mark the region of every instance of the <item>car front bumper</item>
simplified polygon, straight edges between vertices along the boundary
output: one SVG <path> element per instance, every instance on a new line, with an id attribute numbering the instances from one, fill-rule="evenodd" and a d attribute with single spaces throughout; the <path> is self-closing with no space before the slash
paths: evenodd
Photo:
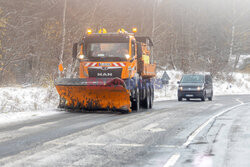
<path id="1" fill-rule="evenodd" d="M 204 97 L 204 91 L 200 90 L 202 91 L 182 91 L 178 90 L 178 98 L 200 98 Z"/>

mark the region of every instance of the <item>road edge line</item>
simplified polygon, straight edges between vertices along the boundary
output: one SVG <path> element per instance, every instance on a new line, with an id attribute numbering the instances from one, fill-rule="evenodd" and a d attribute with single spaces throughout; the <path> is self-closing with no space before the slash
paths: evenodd
<path id="1" fill-rule="evenodd" d="M 199 126 L 196 130 L 191 133 L 185 143 L 182 144 L 182 148 L 184 148 L 188 146 L 202 130 L 211 122 L 216 118 L 234 109 L 249 103 L 242 103 L 237 105 L 236 105 L 225 110 L 224 110 L 208 119 L 206 122 Z M 180 153 L 176 154 L 175 154 L 171 156 L 169 160 L 168 160 L 164 166 L 165 167 L 170 167 L 174 166 L 180 157 Z"/>

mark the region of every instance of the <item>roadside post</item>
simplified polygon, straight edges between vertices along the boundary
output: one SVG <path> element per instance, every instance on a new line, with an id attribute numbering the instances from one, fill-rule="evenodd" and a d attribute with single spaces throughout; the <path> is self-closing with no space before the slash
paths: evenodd
<path id="1" fill-rule="evenodd" d="M 162 76 L 161 79 L 162 83 L 165 87 L 165 96 L 167 96 L 167 86 L 169 83 L 170 78 L 166 71 L 165 71 Z"/>

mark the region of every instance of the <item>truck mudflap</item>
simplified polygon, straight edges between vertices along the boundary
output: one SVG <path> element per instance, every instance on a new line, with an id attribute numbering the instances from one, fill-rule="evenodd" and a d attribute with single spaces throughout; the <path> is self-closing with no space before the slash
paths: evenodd
<path id="1" fill-rule="evenodd" d="M 55 80 L 55 85 L 60 97 L 60 101 L 59 108 L 75 109 L 98 110 L 102 109 L 116 111 L 124 111 L 131 112 L 130 105 L 131 107 L 130 96 L 130 91 L 126 89 L 126 85 L 123 80 L 117 78 L 95 79 L 97 78 L 91 79 L 92 78 L 87 79 L 64 78 Z"/>

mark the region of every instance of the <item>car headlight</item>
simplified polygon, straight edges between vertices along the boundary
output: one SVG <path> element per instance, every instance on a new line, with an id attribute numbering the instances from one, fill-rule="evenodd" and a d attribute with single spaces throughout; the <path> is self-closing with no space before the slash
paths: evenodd
<path id="1" fill-rule="evenodd" d="M 203 87 L 198 86 L 197 89 L 199 91 L 203 90 Z"/>
<path id="2" fill-rule="evenodd" d="M 78 59 L 82 60 L 83 58 L 84 60 L 84 55 L 80 54 L 79 56 L 78 54 Z"/>

